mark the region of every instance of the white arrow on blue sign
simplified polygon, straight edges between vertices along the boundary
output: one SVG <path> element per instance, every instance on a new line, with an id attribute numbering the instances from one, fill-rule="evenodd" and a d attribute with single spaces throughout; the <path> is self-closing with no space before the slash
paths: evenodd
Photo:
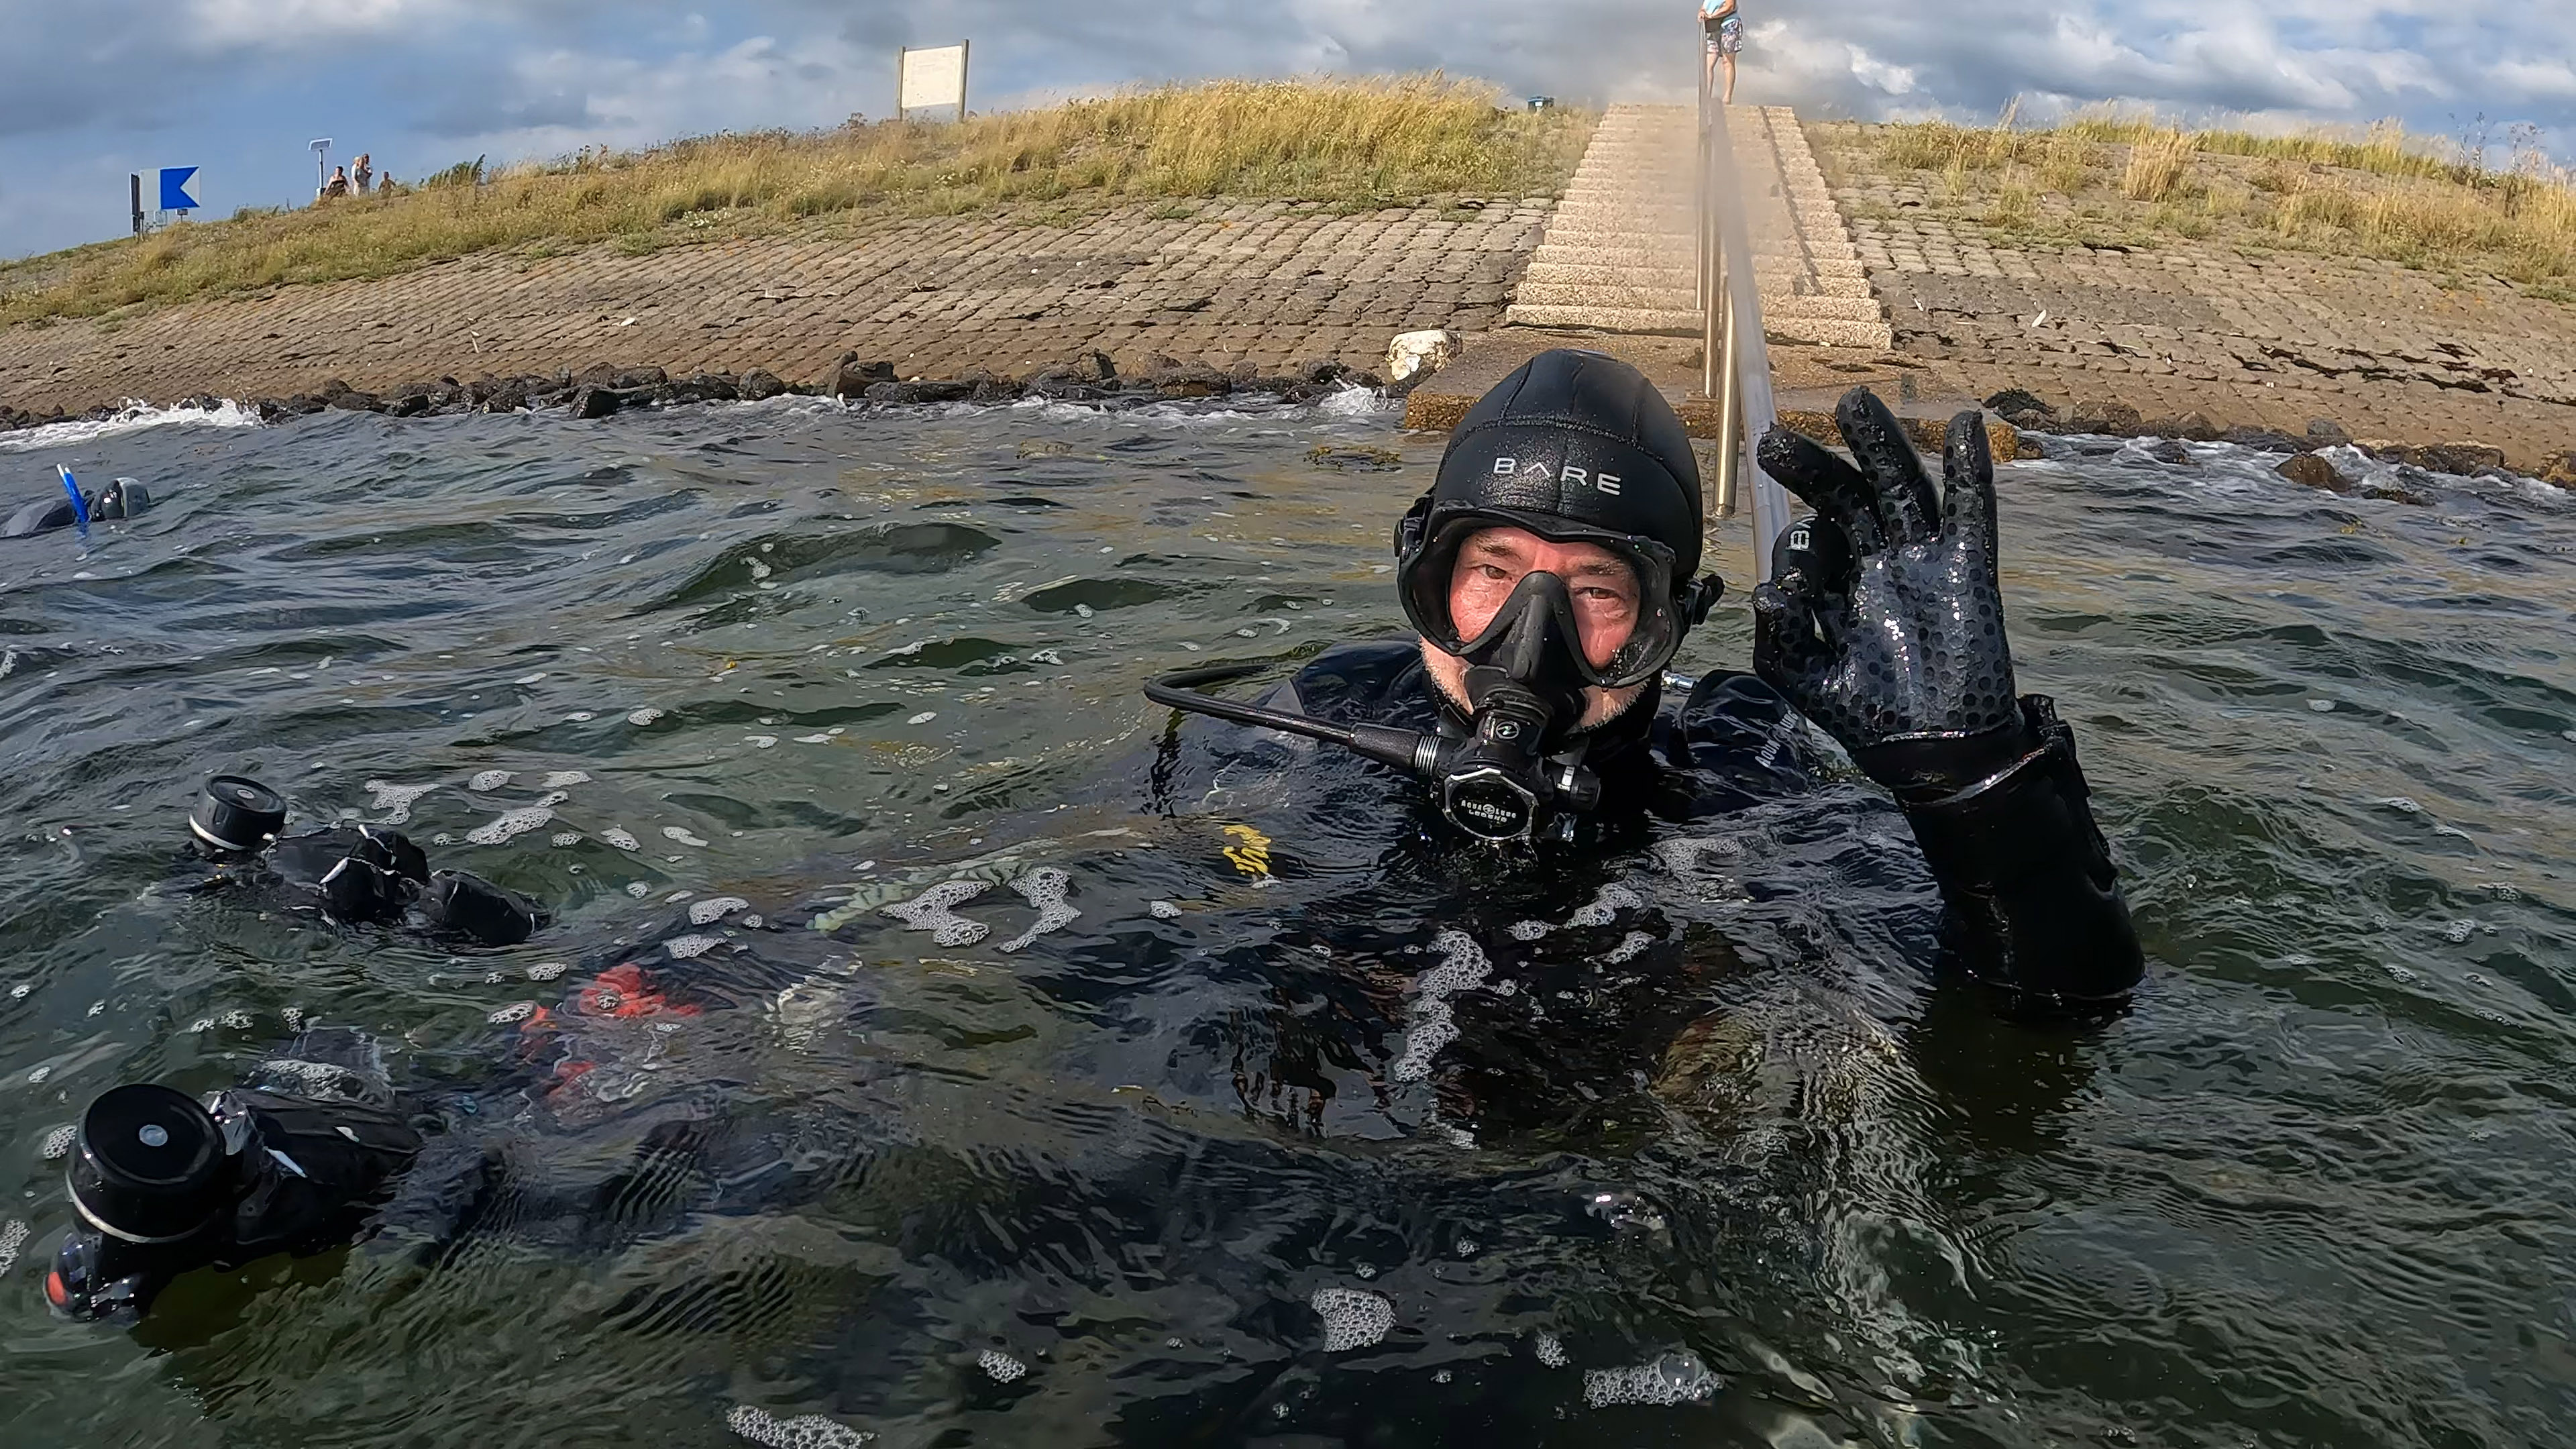
<path id="1" fill-rule="evenodd" d="M 164 210 L 183 210 L 200 208 L 202 204 L 199 194 L 198 166 L 160 169 L 160 208 Z"/>

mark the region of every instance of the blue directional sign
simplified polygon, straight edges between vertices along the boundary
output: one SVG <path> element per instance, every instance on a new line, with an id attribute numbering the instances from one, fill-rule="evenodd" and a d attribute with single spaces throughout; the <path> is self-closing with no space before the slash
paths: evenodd
<path id="1" fill-rule="evenodd" d="M 160 208 L 164 210 L 184 210 L 201 208 L 202 204 L 199 193 L 198 167 L 162 168 L 159 173 L 160 185 Z"/>

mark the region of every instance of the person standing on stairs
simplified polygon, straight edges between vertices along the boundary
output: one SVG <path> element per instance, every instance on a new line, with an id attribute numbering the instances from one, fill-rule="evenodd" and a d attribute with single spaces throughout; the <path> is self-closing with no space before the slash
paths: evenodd
<path id="1" fill-rule="evenodd" d="M 1724 84 L 1721 104 L 1731 105 L 1736 82 L 1737 57 L 1742 45 L 1742 29 L 1737 0 L 1701 0 L 1700 13 L 1705 39 L 1704 68 L 1704 87 L 1713 82 L 1715 68 L 1722 63 L 1724 71 Z"/>

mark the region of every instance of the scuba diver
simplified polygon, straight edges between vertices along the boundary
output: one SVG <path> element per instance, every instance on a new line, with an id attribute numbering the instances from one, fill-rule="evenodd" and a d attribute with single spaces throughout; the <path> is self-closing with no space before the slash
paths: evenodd
<path id="1" fill-rule="evenodd" d="M 1784 532 L 1755 603 L 1754 674 L 1665 675 L 1688 629 L 1704 620 L 1723 585 L 1700 575 L 1702 508 L 1697 464 L 1680 418 L 1638 371 L 1601 353 L 1561 349 L 1539 354 L 1488 392 L 1454 429 L 1432 485 L 1395 527 L 1398 596 L 1418 639 L 1336 645 L 1256 704 L 1203 692 L 1261 666 L 1223 665 L 1162 676 L 1145 691 L 1158 704 L 1344 747 L 1423 783 L 1440 816 L 1465 836 L 1528 846 L 1635 838 L 1645 819 L 1703 819 L 1814 786 L 1798 721 L 1823 729 L 1902 809 L 1944 900 L 1943 955 L 2017 1015 L 2096 1011 L 2119 1003 L 2142 976 L 2142 955 L 2067 727 L 2045 695 L 2017 696 L 1999 593 L 1992 462 L 1979 416 L 1965 412 L 1949 424 L 1939 496 L 1901 426 L 1874 394 L 1855 388 L 1836 409 L 1852 462 L 1777 427 L 1760 444 L 1763 468 L 1818 511 Z"/>
<path id="2" fill-rule="evenodd" d="M 213 776 L 202 790 L 188 820 L 192 839 L 184 866 L 190 893 L 229 891 L 282 893 L 295 909 L 311 910 L 339 924 L 409 924 L 434 934 L 462 937 L 484 947 L 521 944 L 550 920 L 547 912 L 525 896 L 462 871 L 429 869 L 424 852 L 401 833 L 372 825 L 336 826 L 284 836 L 288 807 L 276 791 L 244 776 Z"/>
<path id="3" fill-rule="evenodd" d="M 148 490 L 138 479 L 118 477 L 102 490 L 84 491 L 69 470 L 57 467 L 66 496 L 27 504 L 0 523 L 0 538 L 28 537 L 66 527 L 86 527 L 90 522 L 122 520 L 140 515 L 153 504 Z"/>

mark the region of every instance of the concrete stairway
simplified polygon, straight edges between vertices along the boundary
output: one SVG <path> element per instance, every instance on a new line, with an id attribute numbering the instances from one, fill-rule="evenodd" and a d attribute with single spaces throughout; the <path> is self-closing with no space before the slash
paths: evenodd
<path id="1" fill-rule="evenodd" d="M 1518 325 L 1695 334 L 1703 327 L 1695 287 L 1696 121 L 1691 107 L 1614 105 L 1605 115 L 1524 276 L 1505 321 Z M 1728 118 L 1746 198 L 1767 333 L 1782 340 L 1876 349 L 1889 347 L 1892 336 L 1795 118 L 1787 108 L 1736 107 Z"/>

